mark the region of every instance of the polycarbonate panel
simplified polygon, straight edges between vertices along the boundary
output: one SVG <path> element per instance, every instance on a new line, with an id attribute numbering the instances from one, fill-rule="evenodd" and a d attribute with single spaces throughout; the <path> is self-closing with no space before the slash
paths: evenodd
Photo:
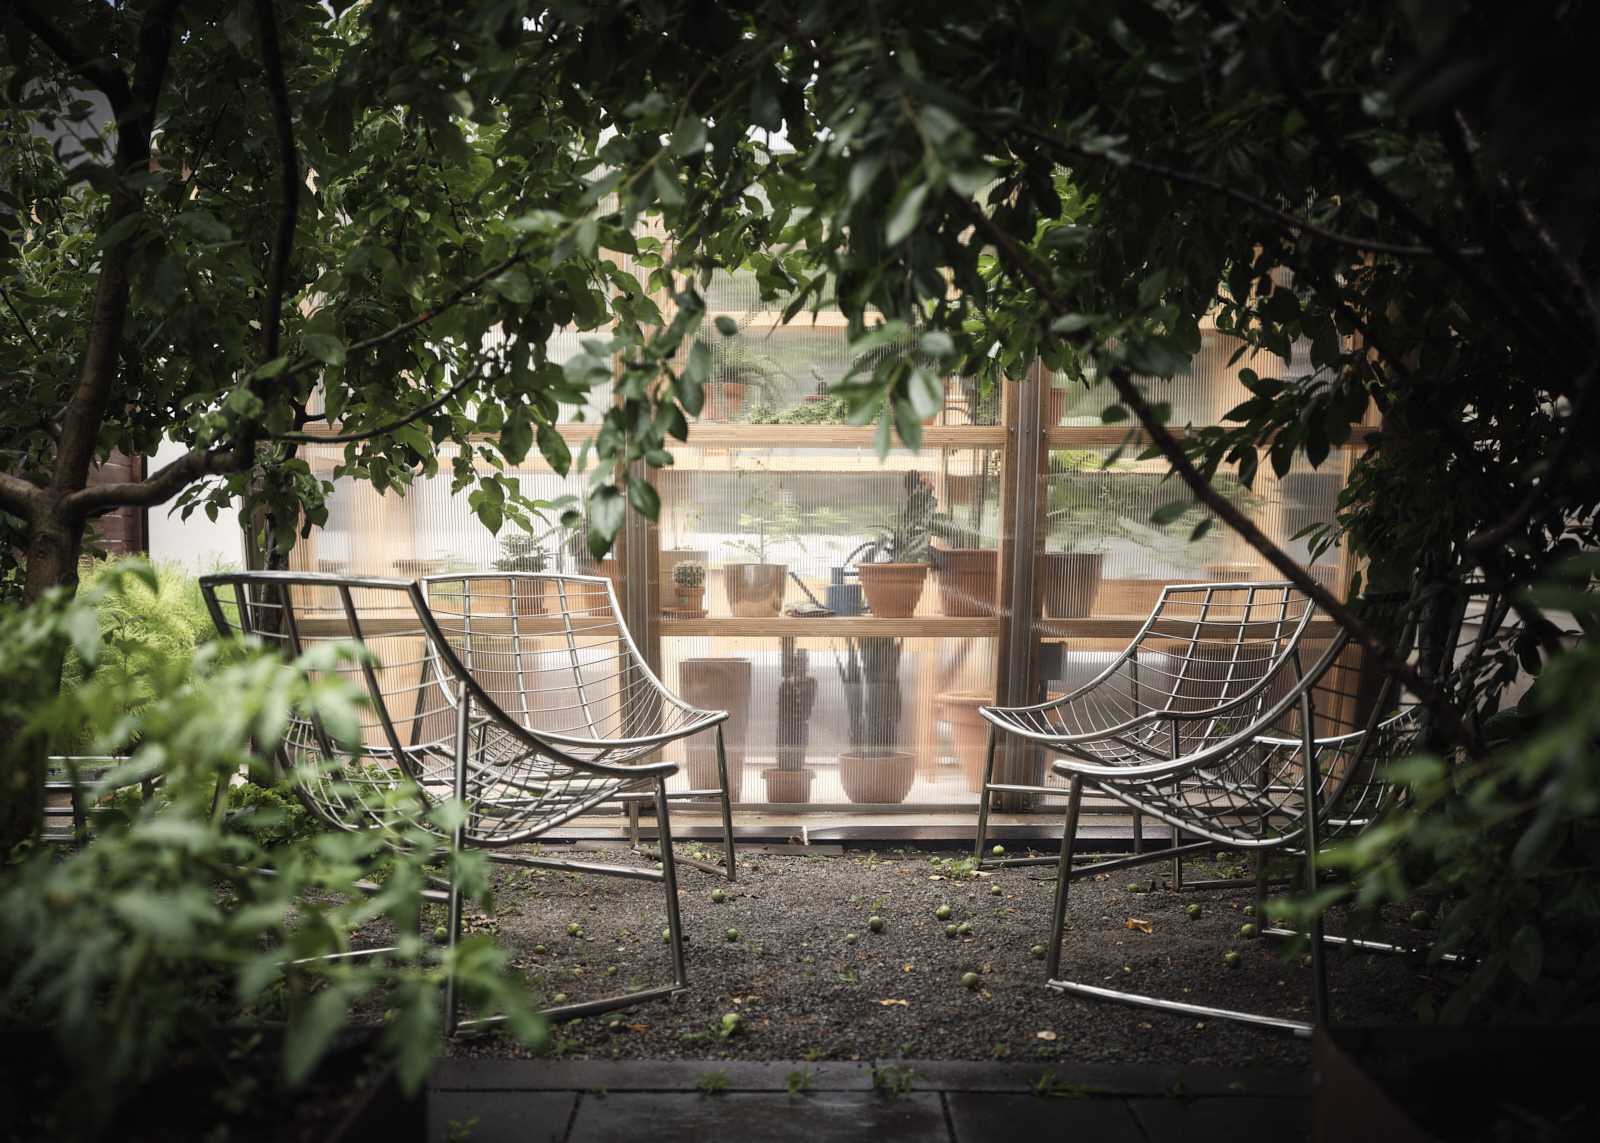
<path id="1" fill-rule="evenodd" d="M 662 639 L 663 677 L 669 688 L 693 702 L 703 695 L 719 695 L 718 707 L 732 712 L 726 729 L 731 781 L 742 804 L 778 802 L 785 784 L 804 791 L 804 801 L 789 804 L 797 810 L 865 805 L 940 806 L 976 804 L 986 733 L 974 712 L 978 702 L 993 699 L 995 641 L 991 639 L 920 639 L 800 637 L 790 641 L 790 684 L 784 685 L 785 641 L 777 638 L 668 637 Z M 850 644 L 855 641 L 858 664 L 865 654 L 882 672 L 860 686 L 864 716 L 882 722 L 895 701 L 889 678 L 898 683 L 900 711 L 891 747 L 910 758 L 874 758 L 842 774 L 840 754 L 851 751 L 850 699 L 840 671 L 849 671 Z M 712 735 L 703 735 L 669 747 L 665 756 L 683 764 L 675 789 L 704 788 L 714 783 L 715 759 Z M 811 777 L 768 779 L 765 774 L 779 770 L 780 753 L 791 772 Z M 779 705 L 788 700 L 794 713 L 784 727 Z M 797 725 L 805 736 L 803 747 L 795 741 Z"/>
<path id="2" fill-rule="evenodd" d="M 781 319 L 785 301 L 762 302 L 753 272 L 715 273 L 705 295 L 709 314 L 703 338 L 713 357 L 702 419 L 715 422 L 766 424 L 844 424 L 843 403 L 827 399 L 826 390 L 845 378 L 852 364 L 844 315 L 832 304 L 824 304 L 814 317 L 807 309 L 786 326 Z M 972 383 L 950 378 L 946 384 L 945 407 L 935 414 L 932 423 L 954 425 L 997 424 L 999 404 L 996 393 L 980 394 Z M 731 337 L 711 332 L 713 316 L 726 316 L 735 322 L 739 331 Z"/>
<path id="3" fill-rule="evenodd" d="M 508 522 L 496 537 L 483 525 L 469 504 L 470 489 L 452 493 L 449 458 L 442 456 L 439 476 L 416 478 L 408 491 L 380 494 L 367 482 L 349 477 L 335 478 L 327 525 L 298 542 L 290 564 L 300 570 L 413 578 L 450 572 L 493 569 L 497 563 L 526 552 L 523 530 Z M 546 502 L 584 492 L 586 476 L 575 472 L 564 478 L 545 467 L 531 464 L 508 472 L 517 479 L 524 495 Z M 303 454 L 316 474 L 327 477 L 343 454 L 342 446 L 309 445 Z M 541 538 L 550 570 L 578 571 L 558 532 Z M 556 523 L 560 513 L 550 511 L 543 532 Z M 512 570 L 540 570 L 525 564 Z"/>
<path id="4" fill-rule="evenodd" d="M 999 535 L 1000 458 L 998 449 L 951 448 L 925 449 L 919 454 L 897 449 L 882 463 L 870 447 L 679 449 L 676 465 L 657 474 L 662 503 L 661 546 L 672 557 L 663 561 L 663 576 L 672 560 L 692 558 L 707 565 L 706 605 L 712 617 L 731 615 L 724 570 L 727 564 L 765 563 L 782 565 L 805 586 L 787 579 L 785 599 L 789 605 L 810 602 L 806 591 L 824 604 L 836 573 L 855 569 L 863 547 L 890 524 L 903 502 L 905 474 L 915 471 L 932 486 L 938 512 L 971 535 L 936 541 L 943 547 L 996 549 Z M 915 614 L 941 615 L 939 576 L 929 575 Z"/>
<path id="5" fill-rule="evenodd" d="M 1170 380 L 1134 374 L 1150 400 L 1170 402 L 1172 426 L 1221 424 L 1226 413 L 1251 396 L 1238 379 L 1239 370 L 1248 368 L 1263 376 L 1290 376 L 1311 372 L 1308 341 L 1296 343 L 1290 362 L 1260 349 L 1245 353 L 1230 365 L 1230 360 L 1242 344 L 1238 339 L 1211 328 L 1204 328 L 1200 353 Z M 1053 374 L 1051 385 L 1058 391 L 1046 408 L 1046 425 L 1100 426 L 1102 410 L 1119 402 L 1110 385 L 1089 370 L 1089 386 L 1068 380 L 1065 374 Z"/>
<path id="6" fill-rule="evenodd" d="M 1280 579 L 1280 575 L 1228 528 L 1218 522 L 1196 540 L 1191 538 L 1198 524 L 1211 516 L 1168 471 L 1165 459 L 1119 459 L 1109 468 L 1101 467 L 1114 450 L 1109 446 L 1051 449 L 1050 472 L 1041 478 L 1042 526 L 1039 563 L 1044 613 L 1048 618 L 1143 617 L 1164 583 Z M 1301 561 L 1309 559 L 1309 540 L 1292 538 L 1308 525 L 1332 521 L 1353 454 L 1348 450 L 1335 450 L 1318 470 L 1299 457 L 1281 480 L 1264 464 L 1248 490 L 1229 472 L 1223 471 L 1213 485 L 1260 526 L 1269 538 Z M 1310 570 L 1333 590 L 1343 592 L 1337 548 L 1323 554 Z M 1177 520 L 1162 526 L 1151 522 L 1152 513 L 1176 501 L 1192 505 Z"/>

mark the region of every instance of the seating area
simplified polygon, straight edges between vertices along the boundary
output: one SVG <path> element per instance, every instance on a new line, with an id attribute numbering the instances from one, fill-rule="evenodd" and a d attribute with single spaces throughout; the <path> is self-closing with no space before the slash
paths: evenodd
<path id="1" fill-rule="evenodd" d="M 380 829 L 393 845 L 415 846 L 420 835 L 444 859 L 447 949 L 463 937 L 463 901 L 454 857 L 469 847 L 506 866 L 658 881 L 662 888 L 673 981 L 544 1009 L 552 1021 L 578 1019 L 674 995 L 689 987 L 668 782 L 679 765 L 661 756 L 668 745 L 695 735 L 714 736 L 720 785 L 680 792 L 677 801 L 712 801 L 720 811 L 722 863 L 687 862 L 735 882 L 738 862 L 723 735 L 728 712 L 694 707 L 667 689 L 640 656 L 608 578 L 517 572 L 433 576 L 416 582 L 285 572 L 203 576 L 200 589 L 221 634 L 263 639 L 297 662 L 318 662 L 311 675 L 356 682 L 368 698 L 359 751 L 339 744 L 316 716 L 293 716 L 277 761 L 308 807 L 334 830 Z M 1313 1022 L 1147 997 L 1065 978 L 1061 970 L 1072 881 L 1155 861 L 1171 862 L 1173 889 L 1202 887 L 1184 880 L 1183 862 L 1231 848 L 1254 856 L 1255 915 L 1265 915 L 1269 850 L 1300 853 L 1306 894 L 1317 891 L 1316 848 L 1373 820 L 1386 799 L 1384 764 L 1410 744 L 1415 710 L 1395 708 L 1387 684 L 1363 696 L 1344 631 L 1316 646 L 1306 638 L 1317 609 L 1289 583 L 1230 583 L 1168 586 L 1126 650 L 1097 678 L 1069 694 L 1033 706 L 979 708 L 992 728 L 976 820 L 974 866 L 1043 865 L 1050 858 L 994 856 L 986 843 L 994 795 L 1053 791 L 995 782 L 995 757 L 1003 738 L 1034 744 L 1055 758 L 1051 770 L 1069 783 L 1043 969 L 1049 989 L 1309 1034 Z M 651 810 L 654 866 L 586 861 L 526 851 L 567 823 L 610 805 L 627 814 L 636 852 L 640 808 Z M 1118 858 L 1074 864 L 1086 786 L 1169 828 L 1169 844 Z M 1328 998 L 1320 920 L 1309 935 L 1269 926 L 1268 935 L 1311 939 L 1314 1022 L 1327 1020 Z M 445 1020 L 449 1032 L 479 1029 L 497 1018 L 462 1018 L 450 993 Z M 439 810 L 453 802 L 465 811 L 447 826 Z"/>

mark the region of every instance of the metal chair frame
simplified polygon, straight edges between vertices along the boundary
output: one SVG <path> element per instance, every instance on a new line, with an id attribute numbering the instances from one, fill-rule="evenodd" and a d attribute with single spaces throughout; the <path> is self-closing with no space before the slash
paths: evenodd
<path id="1" fill-rule="evenodd" d="M 261 636 L 297 656 L 306 649 L 293 589 L 332 591 L 348 628 L 348 639 L 371 649 L 369 638 L 423 639 L 423 662 L 433 674 L 416 683 L 417 708 L 408 716 L 394 708 L 378 677 L 385 664 L 368 659 L 358 666 L 385 742 L 355 755 L 335 747 L 317 718 L 294 718 L 277 761 L 310 811 L 337 829 L 350 830 L 389 826 L 391 810 L 377 811 L 365 796 L 407 787 L 419 796 L 405 823 L 425 829 L 443 843 L 436 853 L 450 857 L 468 847 L 484 848 L 490 861 L 660 882 L 665 897 L 673 970 L 671 984 L 544 1009 L 549 1020 L 573 1019 L 670 996 L 688 987 L 665 783 L 678 770 L 675 762 L 638 760 L 667 742 L 719 725 L 727 713 L 700 711 L 659 690 L 686 715 L 677 727 L 619 740 L 541 733 L 508 714 L 459 655 L 417 581 L 295 572 L 245 572 L 208 575 L 199 582 L 218 631 Z M 624 797 L 654 801 L 661 837 L 660 869 L 644 869 L 500 852 L 504 847 L 535 840 L 554 827 L 598 805 Z M 385 598 L 385 610 L 414 616 L 418 625 L 399 632 L 366 631 L 354 596 Z M 446 893 L 424 891 L 428 900 L 443 898 L 447 908 L 447 947 L 453 950 L 461 936 L 463 904 L 458 881 L 451 875 Z M 446 980 L 446 1034 L 498 1023 L 503 1017 L 461 1020 L 454 977 Z M 468 810 L 451 830 L 441 832 L 428 813 L 443 796 L 453 797 Z M 591 594 L 601 584 L 614 614 L 616 600 L 600 577 L 553 577 Z M 448 732 L 424 737 L 424 723 L 449 714 Z M 353 774 L 345 771 L 359 756 L 379 764 Z M 396 724 L 410 717 L 410 741 L 402 742 Z M 449 701 L 424 713 L 425 698 Z"/>
<path id="2" fill-rule="evenodd" d="M 627 668 L 637 685 L 684 710 L 694 711 L 671 693 L 651 669 L 621 617 L 622 610 L 611 581 L 605 577 L 519 572 L 487 572 L 479 573 L 445 573 L 419 579 L 425 601 L 453 586 L 459 590 L 449 593 L 463 600 L 463 634 L 470 644 L 473 590 L 475 584 L 502 582 L 506 587 L 504 598 L 513 639 L 520 637 L 523 617 L 518 604 L 524 593 L 517 590 L 518 583 L 556 586 L 558 596 L 565 599 L 566 585 L 577 584 L 605 590 L 617 629 L 616 637 L 626 651 Z M 718 788 L 667 792 L 668 801 L 714 797 L 719 799 L 724 853 L 721 867 L 681 856 L 678 863 L 723 876 L 731 883 L 737 880 L 736 851 L 723 726 L 726 712 L 694 712 L 703 715 L 722 713 L 724 718 L 682 733 L 648 735 L 606 740 L 604 747 L 633 754 L 642 748 L 652 751 L 667 743 L 714 725 Z M 629 843 L 639 850 L 639 798 L 619 795 L 627 813 Z M 576 749 L 593 750 L 598 745 L 596 739 L 545 731 L 540 736 Z M 521 684 L 522 659 L 519 651 L 514 658 L 524 705 L 520 713 L 525 725 L 531 716 Z M 447 688 L 442 693 L 446 703 L 454 703 Z"/>
<path id="3" fill-rule="evenodd" d="M 1293 685 L 1231 734 L 1192 753 L 1128 765 L 1075 757 L 1057 759 L 1052 769 L 1069 783 L 1046 960 L 1047 987 L 1054 991 L 1204 1017 L 1227 1019 L 1305 1036 L 1328 1020 L 1326 944 L 1347 942 L 1372 951 L 1407 951 L 1381 943 L 1328 938 L 1318 917 L 1309 934 L 1265 927 L 1263 936 L 1311 938 L 1313 1023 L 1126 992 L 1062 977 L 1061 963 L 1070 881 L 1118 868 L 1189 856 L 1224 847 L 1254 851 L 1257 857 L 1255 882 L 1258 914 L 1266 892 L 1265 852 L 1279 848 L 1300 856 L 1308 893 L 1317 887 L 1316 855 L 1332 836 L 1360 830 L 1387 807 L 1394 789 L 1382 780 L 1381 763 L 1418 730 L 1417 707 L 1392 703 L 1393 686 L 1386 681 L 1360 730 L 1318 737 L 1313 693 L 1349 643 L 1341 629 L 1315 664 L 1303 670 L 1297 649 L 1273 675 L 1292 675 Z M 1084 786 L 1173 826 L 1173 848 L 1073 867 Z M 1219 788 L 1235 800 L 1230 808 L 1213 814 L 1189 811 L 1195 791 L 1212 800 Z M 1253 788 L 1227 778 L 1230 767 L 1260 775 Z M 1212 718 L 1213 711 L 1171 713 L 1180 722 Z M 1285 717 L 1298 723 L 1298 734 L 1283 734 Z M 1198 836 L 1199 841 L 1179 844 L 1180 831 Z"/>
<path id="4" fill-rule="evenodd" d="M 1224 737 L 1257 714 L 1268 699 L 1268 688 L 1297 650 L 1316 609 L 1287 581 L 1165 585 L 1147 618 L 1122 652 L 1094 678 L 1063 696 L 1026 707 L 980 707 L 980 715 L 991 725 L 981 786 L 974 856 L 980 867 L 1053 864 L 1052 857 L 994 857 L 986 852 L 993 794 L 1000 793 L 1058 797 L 1067 791 L 1056 785 L 994 782 L 998 735 L 1005 732 L 1020 741 L 1087 760 L 1167 759 Z M 1141 666 L 1140 653 L 1150 654 L 1150 644 L 1189 643 L 1175 673 Z M 1215 848 L 1215 843 L 1184 844 L 1180 825 L 1173 823 L 1172 847 L 1159 855 L 1172 858 L 1174 882 L 1183 888 L 1182 859 Z M 1271 655 L 1246 657 L 1246 634 L 1253 628 L 1266 635 Z M 1133 819 L 1135 856 L 1144 856 L 1143 812 L 1136 808 Z M 1222 679 L 1190 676 L 1196 662 L 1227 668 Z M 1184 691 L 1185 686 L 1218 687 L 1221 692 L 1211 703 Z M 1229 652 L 1228 659 L 1202 659 L 1196 652 L 1203 645 Z M 1233 887 L 1239 881 L 1192 881 L 1190 888 Z M 1178 729 L 1185 721 L 1199 726 L 1187 735 Z M 1169 660 L 1176 657 L 1164 649 L 1151 655 Z M 1117 866 L 1141 863 L 1116 858 Z M 1150 676 L 1166 675 L 1168 685 Z"/>

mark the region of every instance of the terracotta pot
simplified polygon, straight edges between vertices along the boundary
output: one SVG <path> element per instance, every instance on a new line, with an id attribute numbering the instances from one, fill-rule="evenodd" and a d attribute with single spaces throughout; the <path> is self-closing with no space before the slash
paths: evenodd
<path id="1" fill-rule="evenodd" d="M 705 386 L 705 404 L 702 412 L 704 421 L 725 422 L 734 420 L 742 411 L 746 400 L 747 384 L 739 382 L 726 382 L 712 381 Z"/>
<path id="2" fill-rule="evenodd" d="M 979 706 L 994 704 L 992 696 L 967 692 L 953 692 L 938 695 L 935 699 L 939 718 L 950 726 L 954 752 L 970 791 L 978 791 L 981 787 L 989 737 L 990 726 L 978 714 Z"/>
<path id="3" fill-rule="evenodd" d="M 911 790 L 916 774 L 916 760 L 914 755 L 904 752 L 868 754 L 851 751 L 839 754 L 839 771 L 841 783 L 848 798 L 854 803 L 877 804 L 897 804 L 903 801 Z"/>
<path id="4" fill-rule="evenodd" d="M 698 709 L 727 710 L 730 717 L 722 724 L 731 801 L 742 801 L 742 784 L 747 742 L 753 666 L 746 658 L 688 658 L 679 664 L 679 696 Z M 715 733 L 697 734 L 686 741 L 686 776 L 691 789 L 712 789 L 720 785 L 716 762 Z"/>
<path id="5" fill-rule="evenodd" d="M 787 570 L 785 565 L 751 563 L 742 564 L 724 564 L 722 571 L 725 591 L 731 614 L 740 617 L 774 617 L 780 614 L 784 595 Z"/>
<path id="6" fill-rule="evenodd" d="M 815 773 L 808 768 L 797 771 L 785 771 L 774 769 L 769 769 L 763 772 L 763 778 L 766 788 L 766 801 L 773 803 L 784 803 L 791 804 L 810 802 L 810 789 Z"/>
<path id="7" fill-rule="evenodd" d="M 871 563 L 859 565 L 859 579 L 869 607 L 873 615 L 882 618 L 908 618 L 914 614 L 923 589 L 929 566 L 924 564 Z"/>
<path id="8" fill-rule="evenodd" d="M 704 618 L 707 613 L 704 603 L 705 588 L 703 584 L 693 588 L 675 586 L 672 595 L 672 605 L 669 610 L 675 618 Z"/>
<path id="9" fill-rule="evenodd" d="M 1082 618 L 1090 615 L 1099 587 L 1104 557 L 1102 553 L 1042 553 L 1039 559 L 1044 599 L 1044 611 L 1047 618 Z"/>
<path id="10" fill-rule="evenodd" d="M 934 576 L 939 592 L 941 610 L 948 616 L 971 617 L 987 617 L 995 614 L 997 595 L 998 552 L 985 549 L 949 549 L 940 551 L 940 563 L 934 566 Z"/>

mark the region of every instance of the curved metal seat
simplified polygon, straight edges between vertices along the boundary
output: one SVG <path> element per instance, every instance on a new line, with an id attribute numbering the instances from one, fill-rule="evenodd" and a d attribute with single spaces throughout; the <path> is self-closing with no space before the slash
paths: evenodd
<path id="1" fill-rule="evenodd" d="M 338 746 L 318 719 L 293 712 L 277 761 L 310 811 L 339 830 L 381 829 L 399 845 L 405 828 L 425 831 L 452 852 L 468 847 L 485 847 L 498 862 L 661 881 L 665 895 L 675 977 L 669 985 L 547 1010 L 553 1020 L 591 1014 L 674 993 L 687 985 L 665 785 L 677 764 L 645 758 L 662 743 L 719 723 L 725 714 L 691 709 L 659 688 L 660 707 L 675 713 L 650 722 L 648 732 L 614 734 L 641 725 L 628 713 L 588 720 L 585 734 L 548 732 L 530 712 L 546 704 L 557 710 L 567 705 L 562 693 L 538 690 L 551 676 L 518 676 L 515 692 L 485 662 L 484 637 L 520 639 L 493 622 L 450 609 L 448 595 L 429 604 L 421 584 L 412 581 L 287 572 L 251 572 L 205 576 L 199 581 L 213 619 L 223 635 L 253 635 L 296 657 L 322 644 L 355 642 L 367 652 L 359 657 L 331 658 L 314 673 L 355 683 L 371 699 L 361 716 L 362 749 L 354 754 Z M 579 814 L 620 797 L 654 800 L 661 834 L 661 867 L 646 869 L 496 852 L 507 846 L 532 841 Z M 453 877 L 448 892 L 450 946 L 460 938 L 462 902 Z M 553 627 L 569 656 L 583 622 L 568 612 Z M 604 582 L 566 576 L 564 590 L 610 598 Z M 450 830 L 439 825 L 435 807 L 452 799 L 464 809 Z M 488 1021 L 457 1021 L 454 989 L 447 989 L 447 1030 Z M 590 681 L 580 665 L 570 685 L 585 694 Z"/>
<path id="2" fill-rule="evenodd" d="M 543 573 L 495 572 L 436 575 L 418 581 L 443 637 L 466 670 L 514 723 L 572 758 L 622 767 L 648 759 L 669 743 L 706 731 L 716 733 L 719 787 L 668 793 L 669 799 L 719 797 L 725 859 L 721 869 L 697 865 L 736 879 L 731 803 L 722 728 L 727 712 L 697 709 L 671 693 L 650 668 L 625 625 L 611 582 L 607 578 Z M 489 745 L 489 756 L 514 767 L 517 745 L 501 737 Z M 454 702 L 448 687 L 440 696 L 446 706 Z M 629 801 L 627 790 L 614 796 Z"/>
<path id="3" fill-rule="evenodd" d="M 1192 754 L 1249 726 L 1282 685 L 1285 667 L 1294 660 L 1316 608 L 1304 594 L 1287 582 L 1167 585 L 1132 641 L 1105 669 L 1081 687 L 1043 703 L 1020 707 L 984 706 L 978 712 L 992 726 L 980 795 L 975 857 L 981 863 L 992 860 L 985 851 L 993 794 L 1061 795 L 1062 787 L 1034 782 L 995 782 L 997 735 L 1004 733 L 1024 743 L 1118 772 Z M 1003 859 L 999 864 L 1014 864 L 1036 859 Z"/>
<path id="4" fill-rule="evenodd" d="M 1399 697 L 1387 681 L 1372 694 L 1362 693 L 1360 674 L 1347 657 L 1348 635 L 1341 630 L 1324 646 L 1314 662 L 1305 666 L 1298 647 L 1257 687 L 1248 719 L 1231 710 L 1219 721 L 1216 708 L 1162 714 L 1180 725 L 1171 740 L 1200 746 L 1165 758 L 1112 756 L 1085 749 L 1054 761 L 1052 771 L 1069 782 L 1046 967 L 1049 987 L 1058 991 L 1309 1033 L 1312 1025 L 1303 1022 L 1128 993 L 1061 977 L 1061 953 L 1070 881 L 1117 867 L 1170 858 L 1180 870 L 1183 857 L 1221 846 L 1255 852 L 1257 905 L 1264 900 L 1266 869 L 1262 853 L 1279 848 L 1304 856 L 1307 892 L 1316 889 L 1315 854 L 1333 837 L 1365 829 L 1389 804 L 1397 790 L 1384 779 L 1387 760 L 1404 755 L 1420 729 L 1415 701 Z M 1073 867 L 1077 828 L 1085 788 L 1118 800 L 1136 813 L 1161 819 L 1174 829 L 1171 849 Z M 1313 1001 L 1317 1024 L 1326 1020 L 1327 992 L 1320 919 L 1312 928 Z M 1206 727 L 1192 734 L 1181 728 L 1195 721 Z M 1295 935 L 1278 929 L 1268 935 Z M 1222 734 L 1210 724 L 1226 725 Z"/>

